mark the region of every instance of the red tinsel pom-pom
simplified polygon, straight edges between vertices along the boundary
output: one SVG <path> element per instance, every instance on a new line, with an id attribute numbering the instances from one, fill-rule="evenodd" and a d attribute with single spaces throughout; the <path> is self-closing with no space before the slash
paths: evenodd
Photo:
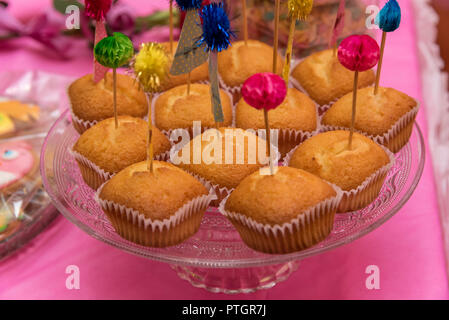
<path id="1" fill-rule="evenodd" d="M 112 0 L 85 0 L 85 13 L 87 16 L 92 18 L 98 21 L 104 20 L 107 13 L 110 10 L 111 6 Z"/>

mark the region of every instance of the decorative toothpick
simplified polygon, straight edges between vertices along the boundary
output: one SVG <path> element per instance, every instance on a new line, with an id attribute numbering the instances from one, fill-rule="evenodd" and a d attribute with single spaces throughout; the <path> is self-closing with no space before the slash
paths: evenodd
<path id="1" fill-rule="evenodd" d="M 245 45 L 247 45 L 248 41 L 248 34 L 247 15 L 247 7 L 246 0 L 241 0 L 242 6 L 242 18 L 243 36 Z"/>
<path id="2" fill-rule="evenodd" d="M 85 0 L 85 13 L 87 16 L 96 20 L 95 34 L 94 45 L 98 45 L 96 44 L 107 36 L 105 24 L 105 18 L 107 13 L 111 7 L 112 0 Z M 100 64 L 94 59 L 94 63 L 93 78 L 94 82 L 97 83 L 102 80 L 105 76 L 109 68 L 106 67 Z"/>
<path id="3" fill-rule="evenodd" d="M 170 54 L 173 54 L 173 40 L 174 42 L 173 31 L 174 28 L 173 23 L 173 0 L 170 0 L 169 3 L 169 40 Z"/>
<path id="4" fill-rule="evenodd" d="M 338 8 L 336 17 L 329 42 L 329 48 L 333 48 L 333 53 L 334 57 L 336 57 L 337 51 L 337 44 L 338 38 L 343 30 L 344 29 L 345 21 L 345 0 L 340 0 L 339 6 Z"/>
<path id="5" fill-rule="evenodd" d="M 170 70 L 170 74 L 175 75 L 188 74 L 187 81 L 187 94 L 190 95 L 191 75 L 191 71 L 206 62 L 208 57 L 208 53 L 205 49 L 206 45 L 204 44 L 199 47 L 196 43 L 202 34 L 201 22 L 199 18 L 198 11 L 201 8 L 202 0 L 175 0 L 180 10 L 186 11 L 186 15 L 180 37 L 176 53 Z"/>
<path id="6" fill-rule="evenodd" d="M 113 69 L 113 105 L 115 121 L 115 128 L 118 128 L 117 99 L 117 88 L 116 69 L 128 63 L 134 55 L 134 51 L 133 44 L 127 36 L 121 33 L 116 32 L 111 36 L 103 39 L 94 47 L 94 55 L 97 62 L 106 67 Z"/>
<path id="7" fill-rule="evenodd" d="M 278 50 L 278 46 L 279 26 L 280 6 L 280 0 L 275 0 L 274 24 L 274 35 L 273 56 L 273 73 L 277 73 Z"/>
<path id="8" fill-rule="evenodd" d="M 230 22 L 222 2 L 218 3 L 212 3 L 202 8 L 201 17 L 203 21 L 202 30 L 202 34 L 200 38 L 197 42 L 197 46 L 201 46 L 205 45 L 205 49 L 209 54 L 209 75 L 212 110 L 217 128 L 220 123 L 224 121 L 224 117 L 222 107 L 219 89 L 218 72 L 218 52 L 225 50 L 230 46 L 231 37 L 235 36 L 233 32 L 230 28 Z"/>
<path id="9" fill-rule="evenodd" d="M 352 142 L 355 124 L 357 99 L 358 81 L 359 72 L 367 71 L 375 66 L 379 62 L 380 50 L 378 44 L 374 39 L 367 35 L 354 35 L 348 37 L 343 40 L 338 49 L 338 58 L 341 64 L 348 69 L 355 72 L 354 79 L 352 113 L 352 117 L 348 147 L 349 150 L 352 150 Z"/>
<path id="10" fill-rule="evenodd" d="M 161 86 L 167 77 L 170 60 L 162 45 L 155 43 L 145 43 L 147 44 L 142 44 L 139 52 L 132 63 L 132 68 L 137 79 L 144 90 L 147 98 L 148 106 L 148 117 L 147 158 L 147 168 L 150 173 L 153 173 L 153 160 L 154 156 L 153 145 L 153 129 L 151 113 L 151 98 L 154 93 L 158 92 Z"/>
<path id="11" fill-rule="evenodd" d="M 283 77 L 288 87 L 288 85 L 292 55 L 293 42 L 296 25 L 297 20 L 306 20 L 312 10 L 313 6 L 313 0 L 288 0 L 288 6 L 289 16 L 291 20 L 287 47 L 285 56 L 285 60 L 283 72 Z"/>
<path id="12" fill-rule="evenodd" d="M 266 134 L 267 150 L 269 158 L 270 170 L 271 175 L 274 175 L 273 162 L 271 151 L 271 135 L 268 116 L 268 111 L 277 108 L 285 99 L 287 92 L 287 87 L 284 80 L 279 76 L 273 73 L 260 73 L 252 76 L 246 80 L 241 90 L 242 96 L 246 103 L 255 108 L 264 110 L 264 115 Z"/>
<path id="13" fill-rule="evenodd" d="M 387 34 L 388 32 L 392 32 L 398 29 L 400 25 L 401 19 L 401 8 L 396 0 L 389 0 L 382 9 L 376 17 L 375 22 L 383 32 L 382 37 L 380 53 L 380 58 L 377 70 L 375 86 L 374 93 L 377 95 L 379 87 L 382 66 L 385 47 Z"/>

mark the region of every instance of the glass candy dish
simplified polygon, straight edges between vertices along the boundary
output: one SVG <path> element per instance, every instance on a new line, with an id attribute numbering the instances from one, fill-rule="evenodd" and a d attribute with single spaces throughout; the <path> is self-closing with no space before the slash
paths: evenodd
<path id="1" fill-rule="evenodd" d="M 337 215 L 332 233 L 326 240 L 307 250 L 286 255 L 269 255 L 256 252 L 248 248 L 241 240 L 237 232 L 231 224 L 212 207 L 206 213 L 199 231 L 191 238 L 179 245 L 163 249 L 143 247 L 121 238 L 115 231 L 94 199 L 94 191 L 84 184 L 77 165 L 69 150 L 79 136 L 70 123 L 70 115 L 67 110 L 56 122 L 49 132 L 42 149 L 41 158 L 41 171 L 43 183 L 55 206 L 65 217 L 87 233 L 97 239 L 125 251 L 151 259 L 169 263 L 181 278 L 189 281 L 192 285 L 204 288 L 214 292 L 237 293 L 242 292 L 252 292 L 258 289 L 269 288 L 284 280 L 298 268 L 300 260 L 326 251 L 351 242 L 374 230 L 394 215 L 409 199 L 416 187 L 423 171 L 425 154 L 423 138 L 419 126 L 415 126 L 409 143 L 396 155 L 396 163 L 389 173 L 380 195 L 371 205 L 360 211 Z"/>

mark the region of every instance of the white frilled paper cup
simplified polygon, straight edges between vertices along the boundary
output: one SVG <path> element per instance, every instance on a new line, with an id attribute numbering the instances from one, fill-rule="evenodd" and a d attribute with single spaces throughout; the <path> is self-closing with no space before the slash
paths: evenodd
<path id="1" fill-rule="evenodd" d="M 194 137 L 193 134 L 193 129 L 194 128 L 190 127 L 185 129 L 183 128 L 177 128 L 166 130 L 161 130 L 161 132 L 167 136 L 172 143 L 176 142 L 171 139 L 172 132 L 176 132 L 180 130 L 187 130 L 189 133 L 190 137 Z M 157 127 L 156 122 L 156 115 L 155 106 L 156 102 L 162 93 L 158 93 L 153 96 L 151 102 L 151 111 L 152 121 L 153 125 Z M 232 108 L 232 114 L 231 127 L 235 127 L 235 106 L 232 94 L 231 95 L 228 91 L 224 90 L 224 91 L 228 96 L 230 100 L 231 110 Z M 208 130 L 212 128 L 213 127 L 201 126 L 201 130 L 200 134 L 201 134 Z M 199 82 L 197 83 L 204 84 L 206 83 Z"/>
<path id="2" fill-rule="evenodd" d="M 342 190 L 334 185 L 333 187 L 336 192 L 336 196 L 325 200 L 310 208 L 303 212 L 299 212 L 296 218 L 281 225 L 275 225 L 263 224 L 256 221 L 239 213 L 227 211 L 225 207 L 228 197 L 220 203 L 219 210 L 234 226 L 247 246 L 257 251 L 272 254 L 286 254 L 307 249 L 324 240 L 331 232 L 333 228 L 335 214 L 342 196 Z"/>
<path id="3" fill-rule="evenodd" d="M 388 148 L 391 152 L 396 153 L 400 151 L 408 142 L 410 138 L 412 132 L 416 117 L 419 111 L 420 107 L 420 103 L 416 100 L 417 106 L 411 110 L 401 117 L 387 132 L 382 135 L 371 135 L 365 132 L 358 130 L 354 130 L 357 132 L 370 138 L 379 144 Z M 325 125 L 321 125 L 321 132 L 333 131 L 338 130 L 349 130 L 348 128 L 344 127 L 333 126 Z"/>
<path id="4" fill-rule="evenodd" d="M 379 169 L 370 176 L 366 178 L 364 182 L 356 188 L 348 191 L 342 191 L 342 197 L 337 212 L 342 213 L 350 212 L 362 209 L 370 204 L 378 197 L 388 173 L 395 163 L 395 157 L 392 151 L 381 145 L 380 146 L 387 154 L 389 158 L 389 163 Z M 288 166 L 294 153 L 300 145 L 290 151 L 284 159 L 284 166 Z"/>
<path id="5" fill-rule="evenodd" d="M 192 172 L 183 168 L 181 169 L 185 171 L 201 182 L 204 185 L 212 192 L 216 193 L 216 199 L 209 204 L 214 207 L 218 207 L 222 200 L 226 198 L 235 188 L 229 188 L 215 184 L 209 180 L 208 180 L 202 176 Z M 176 153 L 180 151 L 183 146 L 178 146 L 174 145 L 170 152 Z M 282 157 L 280 153 L 276 151 L 276 155 L 274 159 L 275 163 L 279 163 L 280 159 Z M 175 165 L 171 160 L 170 155 L 167 161 Z"/>
<path id="6" fill-rule="evenodd" d="M 88 186 L 94 190 L 96 190 L 103 184 L 113 177 L 117 173 L 108 172 L 101 168 L 93 162 L 74 150 L 70 149 L 69 151 L 72 155 L 78 164 L 78 166 L 82 175 L 83 179 Z M 154 159 L 160 161 L 168 161 L 170 158 L 170 150 L 165 152 L 157 155 L 155 155 Z"/>
<path id="7" fill-rule="evenodd" d="M 168 219 L 160 220 L 154 220 L 147 218 L 142 214 L 136 210 L 114 202 L 100 198 L 100 194 L 104 184 L 96 192 L 95 199 L 102 209 L 110 221 L 117 233 L 122 237 L 130 241 L 144 246 L 161 248 L 176 245 L 184 241 L 196 233 L 200 226 L 204 213 L 209 206 L 210 202 L 217 197 L 213 192 L 209 192 L 209 194 L 194 198 L 185 204 L 180 208 Z"/>
<path id="8" fill-rule="evenodd" d="M 80 134 L 84 133 L 87 130 L 91 127 L 98 123 L 99 122 L 95 120 L 93 121 L 84 120 L 75 115 L 73 111 L 72 105 L 70 102 L 70 111 L 72 120 L 72 124 L 76 131 Z"/>
<path id="9" fill-rule="evenodd" d="M 82 155 L 72 149 L 68 150 L 72 155 L 78 164 L 78 166 L 82 175 L 83 179 L 88 186 L 94 190 L 96 190 L 113 176 L 116 174 L 112 173 L 106 171 L 102 169 L 97 165 Z"/>

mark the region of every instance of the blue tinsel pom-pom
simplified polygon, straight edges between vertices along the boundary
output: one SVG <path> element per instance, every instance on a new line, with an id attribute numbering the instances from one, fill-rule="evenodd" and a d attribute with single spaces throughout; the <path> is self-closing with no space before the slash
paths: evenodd
<path id="1" fill-rule="evenodd" d="M 223 3 L 213 3 L 202 8 L 201 17 L 203 20 L 203 33 L 197 44 L 199 45 L 206 44 L 206 49 L 209 51 L 217 51 L 219 52 L 227 49 L 230 45 L 230 38 L 235 36 L 230 27 L 230 22 Z"/>
<path id="2" fill-rule="evenodd" d="M 177 6 L 183 11 L 191 10 L 196 9 L 200 9 L 202 5 L 202 0 L 176 0 Z"/>
<path id="3" fill-rule="evenodd" d="M 382 9 L 376 17 L 375 22 L 383 32 L 390 32 L 394 31 L 399 28 L 401 20 L 401 8 L 396 0 L 389 0 Z"/>

